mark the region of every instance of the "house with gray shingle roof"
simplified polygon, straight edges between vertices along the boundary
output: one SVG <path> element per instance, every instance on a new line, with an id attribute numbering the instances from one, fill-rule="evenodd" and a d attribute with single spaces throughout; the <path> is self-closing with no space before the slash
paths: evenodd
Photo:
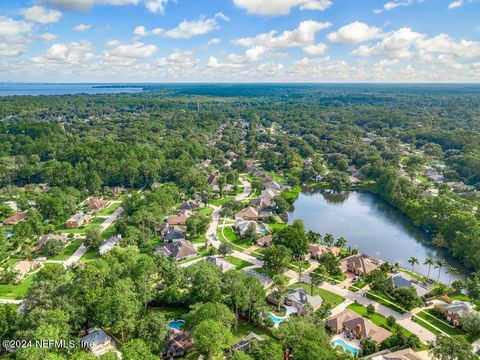
<path id="1" fill-rule="evenodd" d="M 81 339 L 82 346 L 90 351 L 94 355 L 98 357 L 106 353 L 116 351 L 115 341 L 104 331 L 100 328 L 92 328 L 87 330 L 87 335 L 83 336 Z"/>

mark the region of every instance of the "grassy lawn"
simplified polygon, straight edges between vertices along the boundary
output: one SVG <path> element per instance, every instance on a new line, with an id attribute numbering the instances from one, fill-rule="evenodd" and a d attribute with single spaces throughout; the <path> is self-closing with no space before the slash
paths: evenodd
<path id="1" fill-rule="evenodd" d="M 360 278 L 357 282 L 353 283 L 353 285 L 348 288 L 349 291 L 356 292 L 368 285 L 368 284 L 364 279 Z"/>
<path id="2" fill-rule="evenodd" d="M 24 279 L 20 284 L 14 285 L 8 285 L 0 284 L 0 298 L 11 299 L 23 299 L 34 280 L 35 274 L 31 274 Z"/>
<path id="3" fill-rule="evenodd" d="M 89 248 L 85 254 L 80 258 L 80 262 L 87 263 L 95 260 L 99 258 L 101 258 L 97 249 Z"/>
<path id="4" fill-rule="evenodd" d="M 100 236 L 102 240 L 105 240 L 117 234 L 117 232 L 114 223 L 113 223 L 103 231 Z"/>
<path id="5" fill-rule="evenodd" d="M 221 206 L 225 203 L 229 201 L 235 200 L 233 196 L 228 196 L 226 197 L 221 198 L 217 199 L 214 199 L 210 201 L 211 204 L 217 206 Z"/>
<path id="6" fill-rule="evenodd" d="M 232 227 L 224 227 L 223 229 L 223 233 L 226 239 L 236 245 L 244 249 L 246 249 L 252 246 L 252 242 L 248 239 L 246 239 L 242 238 L 235 233 Z"/>
<path id="7" fill-rule="evenodd" d="M 265 172 L 274 180 L 272 181 L 281 182 L 286 182 L 287 180 L 286 178 L 276 173 L 272 172 Z"/>
<path id="8" fill-rule="evenodd" d="M 269 227 L 271 231 L 280 230 L 281 230 L 287 226 L 287 224 L 283 223 L 277 223 L 273 224 L 268 224 L 268 228 Z"/>
<path id="9" fill-rule="evenodd" d="M 400 307 L 394 304 L 392 300 L 388 299 L 390 301 L 387 301 L 383 300 L 387 298 L 385 295 L 381 294 L 374 293 L 373 291 L 370 291 L 366 293 L 366 297 L 379 303 L 401 314 L 403 314 L 407 312 Z"/>
<path id="10" fill-rule="evenodd" d="M 197 213 L 204 215 L 209 216 L 213 213 L 214 209 L 212 207 L 208 206 L 205 207 L 197 211 Z"/>
<path id="11" fill-rule="evenodd" d="M 268 270 L 264 268 L 257 268 L 253 270 L 258 273 L 268 277 L 271 279 L 273 279 L 273 278 L 276 274 L 271 271 Z M 291 278 L 285 275 L 281 274 L 280 273 L 280 277 L 282 277 L 286 280 L 289 281 L 290 279 Z"/>
<path id="12" fill-rule="evenodd" d="M 94 218 L 91 223 L 81 226 L 83 227 L 69 229 L 65 227 L 64 223 L 58 230 L 64 233 L 68 234 L 72 233 L 73 234 L 79 234 L 84 235 L 87 229 L 93 226 L 97 226 L 104 222 L 106 220 L 103 218 Z"/>
<path id="13" fill-rule="evenodd" d="M 308 269 L 311 265 L 310 262 L 306 261 L 304 261 L 300 263 L 301 267 L 303 271 Z M 298 271 L 298 262 L 295 261 L 289 264 L 289 268 L 295 271 Z"/>
<path id="14" fill-rule="evenodd" d="M 452 327 L 441 321 L 429 313 L 427 309 L 416 314 L 419 317 L 427 321 L 433 325 L 437 328 L 452 336 L 455 335 L 465 335 L 465 332 L 455 327 Z"/>
<path id="15" fill-rule="evenodd" d="M 397 333 L 397 329 L 394 327 L 389 327 L 387 323 L 387 318 L 380 314 L 376 313 L 369 317 L 368 316 L 367 309 L 365 306 L 358 304 L 350 304 L 347 308 L 359 314 L 363 317 L 367 318 L 375 324 L 384 328 L 393 333 Z M 399 330 L 407 337 L 413 334 L 404 328 L 397 325 Z"/>
<path id="16" fill-rule="evenodd" d="M 257 327 L 242 320 L 239 320 L 236 329 L 233 330 L 233 335 L 235 339 L 235 340 L 232 344 L 239 340 L 240 339 L 246 336 L 251 332 L 253 332 L 259 335 L 265 339 L 270 339 L 275 340 L 272 335 L 270 331 L 267 329 Z"/>
<path id="17" fill-rule="evenodd" d="M 114 213 L 121 205 L 121 203 L 112 203 L 111 205 L 104 209 L 98 212 L 97 215 L 102 216 L 108 216 Z"/>
<path id="18" fill-rule="evenodd" d="M 179 264 L 187 263 L 204 257 L 209 253 L 210 246 L 209 248 L 205 248 L 205 246 L 200 246 L 197 248 L 198 254 L 198 255 L 194 257 L 193 257 L 178 261 L 176 262 Z"/>
<path id="19" fill-rule="evenodd" d="M 315 287 L 314 286 L 313 291 L 314 295 L 319 295 L 324 300 L 324 304 L 331 304 L 332 308 L 334 308 L 340 304 L 346 299 L 343 297 L 333 293 L 321 288 Z M 300 287 L 304 289 L 310 294 L 311 287 L 310 284 L 302 283 L 297 283 L 290 285 L 290 288 L 296 288 Z"/>
<path id="20" fill-rule="evenodd" d="M 300 186 L 296 186 L 291 189 L 291 190 L 283 192 L 282 192 L 281 196 L 286 200 L 290 202 L 292 202 L 297 199 L 299 195 L 301 192 L 301 188 Z"/>
<path id="21" fill-rule="evenodd" d="M 189 312 L 189 308 L 177 307 L 156 307 L 154 308 L 150 308 L 149 311 L 156 312 L 160 313 L 164 315 L 166 320 L 174 320 L 183 319 L 184 315 Z"/>
<path id="22" fill-rule="evenodd" d="M 234 256 L 229 256 L 231 255 L 227 256 L 226 255 L 225 260 L 236 266 L 237 269 L 242 269 L 246 267 L 255 265 L 249 262 L 238 258 Z"/>
<path id="23" fill-rule="evenodd" d="M 66 260 L 73 255 L 74 252 L 80 247 L 83 242 L 83 239 L 77 239 L 73 240 L 64 248 L 62 252 L 61 252 L 57 255 L 49 259 L 50 260 Z"/>

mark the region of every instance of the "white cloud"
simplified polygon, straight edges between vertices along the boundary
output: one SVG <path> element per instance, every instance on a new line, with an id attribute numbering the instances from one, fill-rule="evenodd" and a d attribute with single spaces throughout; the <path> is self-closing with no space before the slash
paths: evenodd
<path id="1" fill-rule="evenodd" d="M 146 8 L 152 13 L 163 14 L 165 13 L 165 7 L 169 0 L 146 0 L 145 3 Z"/>
<path id="2" fill-rule="evenodd" d="M 193 51 L 186 51 L 176 50 L 166 57 L 163 57 L 157 60 L 157 65 L 160 66 L 174 65 L 191 66 L 195 65 L 199 60 L 193 58 Z"/>
<path id="3" fill-rule="evenodd" d="M 416 43 L 416 47 L 420 53 L 438 53 L 466 59 L 469 58 L 480 57 L 480 41 L 469 41 L 463 39 L 457 42 L 447 34 L 440 34 L 429 39 L 422 39 Z"/>
<path id="4" fill-rule="evenodd" d="M 464 1 L 462 0 L 457 0 L 452 2 L 451 2 L 448 7 L 448 9 L 454 9 L 462 7 L 464 5 Z"/>
<path id="5" fill-rule="evenodd" d="M 383 56 L 397 58 L 409 58 L 413 55 L 411 48 L 414 43 L 424 37 L 424 35 L 413 31 L 409 28 L 401 28 L 389 34 L 381 41 L 371 46 L 363 45 L 353 51 L 352 54 L 358 56 Z"/>
<path id="6" fill-rule="evenodd" d="M 60 12 L 56 10 L 48 10 L 40 6 L 33 6 L 22 10 L 22 15 L 24 16 L 25 20 L 42 24 L 44 25 L 58 22 L 62 16 Z"/>
<path id="7" fill-rule="evenodd" d="M 224 63 L 219 62 L 217 58 L 213 56 L 210 56 L 207 65 L 207 67 L 214 68 L 241 68 L 245 65 L 238 63 L 232 63 L 228 62 Z"/>
<path id="8" fill-rule="evenodd" d="M 302 21 L 296 29 L 289 31 L 285 31 L 277 36 L 277 32 L 273 30 L 267 33 L 263 33 L 256 36 L 239 39 L 234 41 L 234 44 L 250 48 L 257 45 L 272 49 L 278 48 L 299 47 L 305 47 L 314 44 L 316 33 L 331 26 L 331 23 L 327 22 L 318 22 L 311 20 Z"/>
<path id="9" fill-rule="evenodd" d="M 165 32 L 165 35 L 168 37 L 178 39 L 187 39 L 192 37 L 201 35 L 206 34 L 221 27 L 217 24 L 217 19 L 221 19 L 225 21 L 229 21 L 229 18 L 222 13 L 217 13 L 211 18 L 202 18 L 198 20 L 191 21 L 185 20 L 181 22 L 178 26 Z"/>
<path id="10" fill-rule="evenodd" d="M 62 10 L 69 11 L 86 11 L 90 9 L 94 4 L 98 0 L 40 0 L 40 3 L 58 8 Z"/>
<path id="11" fill-rule="evenodd" d="M 105 51 L 105 58 L 110 59 L 137 59 L 150 57 L 152 55 L 156 52 L 157 48 L 155 45 L 148 45 L 141 42 L 137 42 L 130 44 L 122 44 L 118 42 L 111 42 L 106 45 L 110 45 L 110 49 Z"/>
<path id="12" fill-rule="evenodd" d="M 130 5 L 136 5 L 143 2 L 148 11 L 157 14 L 164 14 L 166 4 L 171 0 L 37 0 L 41 3 L 46 5 L 55 7 L 61 10 L 68 11 L 78 11 L 83 12 L 88 11 L 95 5 L 113 5 L 117 6 Z"/>
<path id="13" fill-rule="evenodd" d="M 236 6 L 247 10 L 248 13 L 252 14 L 272 16 L 283 15 L 288 15 L 293 7 L 298 7 L 302 10 L 315 10 L 324 11 L 332 5 L 332 0 L 233 0 Z"/>
<path id="14" fill-rule="evenodd" d="M 14 20 L 8 17 L 0 16 L 0 56 L 17 56 L 24 52 L 31 40 L 30 36 L 31 24 L 20 20 Z"/>
<path id="15" fill-rule="evenodd" d="M 207 44 L 210 45 L 216 45 L 221 43 L 221 40 L 218 38 L 211 38 L 213 39 L 209 40 Z"/>
<path id="16" fill-rule="evenodd" d="M 164 31 L 163 29 L 159 28 L 155 28 L 151 30 L 150 31 L 145 28 L 145 26 L 136 26 L 133 32 L 135 36 L 142 37 L 153 35 L 159 35 L 163 33 Z"/>
<path id="17" fill-rule="evenodd" d="M 262 59 L 269 54 L 271 50 L 260 45 L 255 45 L 245 51 L 244 55 L 230 54 L 228 57 L 228 61 L 231 63 L 240 64 L 245 63 L 249 63 L 258 61 Z"/>
<path id="18" fill-rule="evenodd" d="M 92 50 L 92 44 L 88 41 L 79 41 L 81 42 L 61 43 L 53 44 L 45 53 L 37 57 L 33 57 L 32 61 L 37 64 L 43 65 L 62 64 L 68 64 L 73 65 L 90 60 L 94 57 Z"/>
<path id="19" fill-rule="evenodd" d="M 38 38 L 44 41 L 52 41 L 56 39 L 57 37 L 56 35 L 49 33 L 44 33 L 40 35 L 39 34 Z"/>
<path id="20" fill-rule="evenodd" d="M 400 7 L 406 7 L 411 5 L 415 3 L 421 3 L 425 0 L 393 0 L 386 2 L 381 9 L 375 9 L 372 11 L 376 14 L 382 13 L 384 11 L 388 11 L 393 10 Z"/>
<path id="21" fill-rule="evenodd" d="M 375 39 L 381 37 L 382 33 L 381 29 L 375 26 L 369 26 L 368 24 L 356 21 L 342 27 L 335 32 L 330 33 L 328 36 L 329 41 L 333 42 L 337 42 L 347 44 L 354 44 L 361 43 L 366 41 Z"/>
<path id="22" fill-rule="evenodd" d="M 310 45 L 303 48 L 303 50 L 306 54 L 311 55 L 320 55 L 324 53 L 326 51 L 327 47 L 325 44 L 321 43 L 314 45 Z"/>
<path id="23" fill-rule="evenodd" d="M 73 28 L 75 30 L 73 31 L 79 32 L 83 32 L 88 30 L 92 27 L 91 26 L 90 24 L 80 24 L 78 25 Z"/>

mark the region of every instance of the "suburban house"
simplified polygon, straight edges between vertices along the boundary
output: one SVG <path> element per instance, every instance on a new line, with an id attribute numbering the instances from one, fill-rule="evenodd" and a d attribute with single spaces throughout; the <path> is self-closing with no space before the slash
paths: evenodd
<path id="1" fill-rule="evenodd" d="M 256 241 L 256 244 L 261 247 L 265 247 L 269 246 L 272 242 L 272 236 L 270 233 L 269 235 L 261 237 Z"/>
<path id="2" fill-rule="evenodd" d="M 413 287 L 413 284 L 411 280 L 404 278 L 401 274 L 397 274 L 397 275 L 391 277 L 392 283 L 394 288 Z"/>
<path id="3" fill-rule="evenodd" d="M 87 330 L 87 334 L 81 338 L 81 342 L 85 348 L 86 348 L 94 355 L 98 357 L 106 353 L 116 351 L 116 346 L 114 340 L 104 331 L 100 328 L 91 328 Z"/>
<path id="4" fill-rule="evenodd" d="M 198 253 L 194 246 L 188 241 L 182 240 L 172 243 L 166 243 L 163 247 L 157 248 L 154 252 L 155 255 L 163 254 L 168 257 L 174 258 L 177 260 L 181 260 L 197 256 Z"/>
<path id="5" fill-rule="evenodd" d="M 163 358 L 170 359 L 174 357 L 178 357 L 183 356 L 190 351 L 193 347 L 193 342 L 187 333 L 182 331 L 178 331 L 172 330 L 170 332 L 170 336 L 167 344 L 162 354 Z"/>
<path id="6" fill-rule="evenodd" d="M 380 355 L 375 356 L 370 360 L 424 360 L 424 358 L 420 356 L 411 349 L 407 348 L 408 349 L 398 350 L 400 351 L 391 352 Z"/>
<path id="7" fill-rule="evenodd" d="M 460 319 L 465 313 L 475 312 L 474 311 L 475 306 L 472 303 L 463 301 L 455 300 L 451 304 L 445 303 L 441 303 L 436 305 L 435 307 L 442 310 L 447 321 L 451 322 L 454 325 L 458 327 L 462 326 Z"/>
<path id="8" fill-rule="evenodd" d="M 184 210 L 188 210 L 193 211 L 198 209 L 203 205 L 201 201 L 189 199 L 190 200 L 188 200 L 177 207 L 177 210 L 183 211 Z"/>
<path id="9" fill-rule="evenodd" d="M 253 332 L 251 332 L 246 336 L 244 337 L 239 340 L 231 347 L 231 351 L 233 352 L 240 351 L 247 352 L 250 350 L 251 342 L 254 341 L 263 341 L 264 339 L 260 336 Z"/>
<path id="10" fill-rule="evenodd" d="M 78 228 L 85 224 L 90 222 L 91 221 L 91 217 L 81 212 L 78 212 L 66 221 L 66 227 L 70 229 L 71 228 Z"/>
<path id="11" fill-rule="evenodd" d="M 318 259 L 319 257 L 325 253 L 331 253 L 337 257 L 340 253 L 341 248 L 335 247 L 328 247 L 324 245 L 314 244 L 310 244 L 308 245 L 309 249 L 310 257 L 314 259 Z"/>
<path id="12" fill-rule="evenodd" d="M 251 220 L 255 221 L 258 219 L 259 215 L 259 214 L 258 210 L 253 207 L 250 206 L 246 208 L 235 214 L 235 218 L 236 220 L 240 219 L 247 220 Z"/>
<path id="13" fill-rule="evenodd" d="M 305 289 L 301 288 L 291 289 L 285 299 L 285 304 L 288 306 L 292 306 L 296 308 L 299 315 L 303 315 L 309 313 L 311 308 L 314 311 L 318 309 L 322 304 L 324 300 L 320 296 L 316 295 L 309 295 Z"/>
<path id="14" fill-rule="evenodd" d="M 115 246 L 119 245 L 122 238 L 122 234 L 118 234 L 114 236 L 113 236 L 106 240 L 105 240 L 100 244 L 99 249 L 99 254 L 103 256 L 106 253 L 112 250 Z"/>
<path id="15" fill-rule="evenodd" d="M 88 206 L 88 210 L 93 211 L 98 211 L 104 209 L 110 205 L 111 203 L 110 201 L 99 198 L 91 197 L 90 199 L 89 197 L 87 208 Z"/>
<path id="16" fill-rule="evenodd" d="M 356 177 L 354 176 L 350 176 L 349 179 L 351 185 L 356 186 L 361 185 L 362 181 Z"/>
<path id="17" fill-rule="evenodd" d="M 270 181 L 265 184 L 265 189 L 270 190 L 276 191 L 280 192 L 282 189 L 282 187 L 278 182 L 274 181 Z"/>
<path id="18" fill-rule="evenodd" d="M 167 223 L 170 225 L 185 225 L 188 218 L 192 215 L 192 211 L 190 210 L 182 210 L 180 214 L 178 215 L 169 216 L 167 219 Z"/>
<path id="19" fill-rule="evenodd" d="M 430 180 L 436 182 L 443 182 L 444 180 L 444 175 L 441 173 L 435 170 L 431 169 L 427 169 L 424 174 Z"/>
<path id="20" fill-rule="evenodd" d="M 166 242 L 175 242 L 185 240 L 186 228 L 185 226 L 175 225 L 169 225 L 164 223 L 157 227 L 157 231 L 160 235 L 163 241 Z"/>
<path id="21" fill-rule="evenodd" d="M 271 209 L 273 203 L 271 199 L 263 197 L 257 197 L 257 198 L 250 200 L 250 205 L 255 207 L 261 210 L 267 209 Z"/>
<path id="22" fill-rule="evenodd" d="M 275 191 L 271 189 L 266 189 L 261 192 L 261 197 L 267 198 L 268 199 L 273 200 L 275 197 L 280 195 L 280 191 Z"/>
<path id="23" fill-rule="evenodd" d="M 230 270 L 235 269 L 235 265 L 232 264 L 226 260 L 220 257 L 214 256 L 207 256 L 205 259 L 205 261 L 212 263 L 216 265 L 221 269 L 222 273 L 224 273 Z"/>
<path id="24" fill-rule="evenodd" d="M 18 272 L 18 275 L 16 280 L 19 281 L 23 279 L 28 273 L 42 266 L 44 261 L 40 261 L 39 259 L 34 259 L 36 260 L 24 260 L 17 262 L 12 266 L 12 270 Z"/>
<path id="25" fill-rule="evenodd" d="M 337 334 L 343 333 L 346 338 L 359 340 L 362 344 L 366 339 L 370 339 L 379 345 L 385 340 L 392 336 L 392 333 L 374 324 L 369 320 L 362 317 L 358 314 L 348 309 L 346 309 L 328 320 L 327 327 L 332 331 Z"/>
<path id="26" fill-rule="evenodd" d="M 261 229 L 258 223 L 254 221 L 248 220 L 243 220 L 239 219 L 235 222 L 234 227 L 234 229 L 239 233 L 241 237 L 245 237 L 251 231 L 256 234 L 261 234 Z"/>
<path id="27" fill-rule="evenodd" d="M 219 177 L 218 175 L 210 175 L 207 180 L 208 184 L 212 186 L 217 184 Z"/>
<path id="28" fill-rule="evenodd" d="M 33 250 L 36 252 L 40 251 L 45 244 L 49 241 L 53 240 L 58 241 L 65 243 L 69 240 L 66 234 L 49 234 L 41 237 L 38 242 L 37 245 Z"/>
<path id="29" fill-rule="evenodd" d="M 2 222 L 6 225 L 14 225 L 26 219 L 27 217 L 27 212 L 17 212 L 17 213 L 9 217 Z"/>
<path id="30" fill-rule="evenodd" d="M 342 270 L 342 272 L 349 272 L 353 273 L 358 276 L 359 275 L 366 275 L 377 269 L 381 266 L 383 262 L 379 259 L 374 258 L 364 254 L 357 254 L 348 257 L 344 259 L 340 262 L 340 267 Z"/>

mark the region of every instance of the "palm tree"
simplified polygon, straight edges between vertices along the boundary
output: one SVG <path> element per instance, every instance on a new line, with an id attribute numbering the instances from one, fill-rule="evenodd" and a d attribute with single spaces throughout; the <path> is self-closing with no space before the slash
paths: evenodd
<path id="1" fill-rule="evenodd" d="M 445 265 L 447 265 L 445 260 L 441 259 L 435 261 L 435 267 L 434 265 L 435 270 L 437 267 L 439 270 L 438 275 L 437 282 L 440 282 L 441 270 Z"/>
<path id="2" fill-rule="evenodd" d="M 325 235 L 324 239 L 324 243 L 328 246 L 332 246 L 334 242 L 334 238 L 333 235 L 328 233 L 328 234 Z"/>
<path id="3" fill-rule="evenodd" d="M 311 292 L 311 296 L 313 296 L 313 289 L 315 286 L 319 286 L 324 282 L 324 278 L 323 274 L 319 272 L 314 271 L 310 273 L 310 278 Z"/>
<path id="4" fill-rule="evenodd" d="M 413 257 L 411 257 L 408 261 L 408 262 L 412 267 L 412 274 L 414 271 L 414 266 L 419 264 L 419 262 L 417 258 Z"/>
<path id="5" fill-rule="evenodd" d="M 435 266 L 435 261 L 432 257 L 428 257 L 423 264 L 426 265 L 428 265 L 428 271 L 427 278 L 430 278 L 430 274 L 431 268 L 434 264 Z"/>
<path id="6" fill-rule="evenodd" d="M 307 240 L 308 238 L 309 243 L 320 243 L 322 239 L 322 238 L 321 234 L 310 230 L 306 233 Z"/>
<path id="7" fill-rule="evenodd" d="M 456 275 L 460 274 L 460 271 L 456 268 L 452 266 L 448 265 L 447 266 L 446 274 L 447 272 L 450 276 L 449 275 L 449 280 L 448 285 L 450 286 L 452 279 L 453 276 Z"/>
<path id="8" fill-rule="evenodd" d="M 343 237 L 339 237 L 335 243 L 335 246 L 339 248 L 344 248 L 346 245 L 347 244 L 347 240 Z"/>
<path id="9" fill-rule="evenodd" d="M 280 311 L 280 308 L 283 304 L 288 290 L 288 282 L 287 277 L 286 277 L 282 275 L 278 274 L 274 276 L 273 277 L 273 286 L 276 290 L 278 294 L 279 298 L 278 299 L 277 311 Z"/>

